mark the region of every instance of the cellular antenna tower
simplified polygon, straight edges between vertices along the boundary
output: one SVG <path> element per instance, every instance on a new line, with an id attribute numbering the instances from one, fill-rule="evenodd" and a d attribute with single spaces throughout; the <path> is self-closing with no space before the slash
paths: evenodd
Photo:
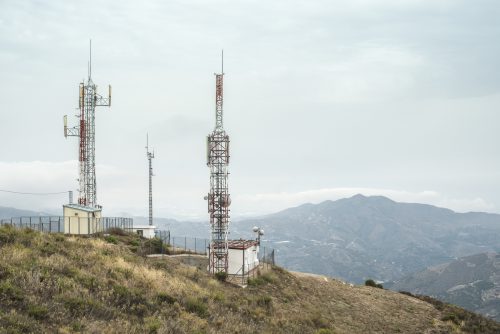
<path id="1" fill-rule="evenodd" d="M 80 138 L 79 143 L 79 193 L 78 204 L 85 206 L 95 208 L 100 206 L 97 205 L 96 188 L 95 153 L 95 109 L 99 106 L 111 107 L 111 86 L 108 86 L 108 97 L 103 97 L 97 93 L 97 87 L 93 82 L 91 76 L 92 65 L 91 60 L 92 51 L 90 42 L 90 53 L 88 67 L 88 77 L 87 81 L 83 80 L 79 86 L 79 114 L 74 116 L 79 117 L 79 125 L 71 128 L 67 127 L 67 115 L 64 116 L 64 137 L 75 136 Z"/>
<path id="2" fill-rule="evenodd" d="M 149 151 L 148 136 L 147 134 L 147 143 L 146 147 L 147 157 L 149 164 L 149 225 L 152 226 L 153 224 L 153 213 L 152 192 L 152 177 L 154 176 L 153 171 L 152 164 L 152 160 L 154 157 L 154 151 L 152 152 Z"/>
<path id="3" fill-rule="evenodd" d="M 215 121 L 215 128 L 211 134 L 207 136 L 207 165 L 210 169 L 210 191 L 207 196 L 211 230 L 210 241 L 209 264 L 209 270 L 211 274 L 223 273 L 227 273 L 228 265 L 228 247 L 229 213 L 229 208 L 231 201 L 228 189 L 229 140 L 229 136 L 226 133 L 223 127 L 223 51 L 222 54 L 222 70 L 220 74 L 215 74 L 216 82 Z"/>

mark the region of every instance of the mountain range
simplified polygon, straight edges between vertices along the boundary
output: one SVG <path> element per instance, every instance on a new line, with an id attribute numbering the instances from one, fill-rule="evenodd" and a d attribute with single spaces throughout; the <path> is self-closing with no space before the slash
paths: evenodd
<path id="1" fill-rule="evenodd" d="M 407 291 L 414 294 L 427 295 L 465 308 L 472 311 L 483 314 L 500 322 L 500 254 L 494 253 L 482 253 L 465 257 L 446 263 L 428 268 L 424 270 L 407 276 L 387 286 L 396 291 Z"/>
<path id="2" fill-rule="evenodd" d="M 484 213 L 457 213 L 450 210 L 429 205 L 408 203 L 399 203 L 382 196 L 367 197 L 359 195 L 350 198 L 323 202 L 319 204 L 306 204 L 263 217 L 236 222 L 231 226 L 233 235 L 243 235 L 255 225 L 264 228 L 266 243 L 277 250 L 277 262 L 292 270 L 316 273 L 340 278 L 359 284 L 368 278 L 383 282 L 396 280 L 427 267 L 450 261 L 460 257 L 479 253 L 500 251 L 500 215 Z"/>

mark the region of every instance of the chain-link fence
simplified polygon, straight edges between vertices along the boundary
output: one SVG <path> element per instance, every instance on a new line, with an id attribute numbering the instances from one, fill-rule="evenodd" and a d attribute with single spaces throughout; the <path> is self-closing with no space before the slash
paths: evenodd
<path id="1" fill-rule="evenodd" d="M 105 232 L 112 228 L 119 228 L 125 230 L 130 230 L 133 226 L 133 218 L 115 217 L 103 217 L 99 218 L 93 217 L 86 218 L 82 217 L 56 216 L 33 216 L 31 217 L 16 217 L 0 220 L 0 226 L 7 225 L 17 228 L 27 228 L 48 233 L 57 233 L 76 234 L 91 235 L 97 233 Z"/>

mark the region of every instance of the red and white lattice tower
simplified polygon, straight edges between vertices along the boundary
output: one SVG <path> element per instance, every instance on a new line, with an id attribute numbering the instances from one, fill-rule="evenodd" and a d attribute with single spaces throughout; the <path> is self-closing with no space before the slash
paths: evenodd
<path id="1" fill-rule="evenodd" d="M 228 263 L 228 246 L 229 216 L 231 200 L 228 190 L 228 177 L 229 151 L 229 137 L 223 128 L 223 65 L 221 74 L 215 74 L 216 80 L 216 104 L 215 112 L 216 119 L 214 131 L 207 138 L 207 165 L 210 169 L 210 190 L 207 196 L 211 230 L 210 239 L 209 264 L 209 272 L 213 274 L 222 273 L 227 273 Z"/>
<path id="2" fill-rule="evenodd" d="M 73 136 L 79 137 L 79 191 L 78 204 L 89 207 L 97 207 L 96 184 L 95 153 L 95 108 L 99 106 L 111 106 L 111 86 L 108 86 L 108 98 L 97 94 L 97 87 L 93 82 L 91 76 L 91 43 L 90 45 L 90 56 L 88 70 L 88 80 L 80 83 L 79 88 L 79 114 L 75 116 L 79 118 L 79 125 L 71 128 L 67 127 L 67 116 L 64 116 L 64 137 Z"/>

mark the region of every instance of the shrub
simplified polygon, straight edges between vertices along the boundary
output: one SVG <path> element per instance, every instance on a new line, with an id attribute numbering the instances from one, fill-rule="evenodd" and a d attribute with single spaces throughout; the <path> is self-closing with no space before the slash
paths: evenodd
<path id="1" fill-rule="evenodd" d="M 226 281 L 228 276 L 229 275 L 225 272 L 217 272 L 215 275 L 216 279 L 222 282 Z"/>
<path id="2" fill-rule="evenodd" d="M 255 278 L 249 278 L 247 284 L 250 286 L 258 286 L 263 285 L 267 283 L 271 283 L 275 282 L 275 278 L 271 274 L 267 273 L 266 274 L 260 275 Z"/>
<path id="3" fill-rule="evenodd" d="M 158 331 L 161 327 L 162 323 L 160 320 L 160 319 L 154 317 L 150 317 L 144 319 L 146 325 L 149 333 L 152 334 L 154 334 L 158 332 Z"/>
<path id="4" fill-rule="evenodd" d="M 175 298 L 164 292 L 161 292 L 156 295 L 156 298 L 159 303 L 174 304 L 176 300 Z"/>
<path id="5" fill-rule="evenodd" d="M 49 242 L 45 242 L 40 248 L 40 252 L 43 254 L 41 255 L 50 256 L 58 252 L 58 247 L 54 244 Z"/>
<path id="6" fill-rule="evenodd" d="M 200 299 L 190 297 L 186 299 L 185 303 L 185 307 L 188 312 L 197 314 L 199 317 L 204 318 L 208 316 L 208 307 L 204 301 Z"/>
<path id="7" fill-rule="evenodd" d="M 41 333 L 43 332 L 36 320 L 32 319 L 25 315 L 15 312 L 11 312 L 7 314 L 1 314 L 0 319 L 0 333 Z"/>
<path id="8" fill-rule="evenodd" d="M 108 234 L 122 236 L 126 236 L 128 233 L 123 230 L 123 229 L 115 227 L 111 227 L 113 228 L 108 228 L 107 231 Z"/>
<path id="9" fill-rule="evenodd" d="M 72 323 L 71 327 L 73 331 L 77 332 L 82 330 L 83 329 L 83 325 L 79 322 L 77 321 L 73 323 Z"/>
<path id="10" fill-rule="evenodd" d="M 2 299 L 14 301 L 20 301 L 24 299 L 23 292 L 21 289 L 14 285 L 12 283 L 10 280 L 6 280 L 2 282 L 0 282 L 0 299 Z"/>
<path id="11" fill-rule="evenodd" d="M 159 254 L 167 248 L 166 245 L 164 245 L 162 240 L 158 238 L 154 237 L 156 238 L 148 239 L 144 242 L 143 249 L 143 250 L 150 254 Z"/>
<path id="12" fill-rule="evenodd" d="M 48 312 L 48 310 L 45 306 L 41 305 L 29 305 L 27 309 L 27 314 L 32 317 L 38 320 L 42 320 L 43 319 L 47 316 Z"/>
<path id="13" fill-rule="evenodd" d="M 114 244 L 118 244 L 118 242 L 117 238 L 111 235 L 104 238 L 107 242 Z"/>
<path id="14" fill-rule="evenodd" d="M 259 296 L 256 300 L 257 305 L 270 309 L 272 306 L 272 299 L 270 296 L 266 295 L 262 296 Z"/>
<path id="15" fill-rule="evenodd" d="M 0 227 L 0 245 L 6 244 L 7 243 L 11 243 L 15 241 L 16 235 L 17 234 L 15 228 L 12 227 L 8 225 L 7 225 Z"/>
<path id="16" fill-rule="evenodd" d="M 318 330 L 314 333 L 317 334 L 334 334 L 334 331 L 330 329 L 323 328 Z"/>
<path id="17" fill-rule="evenodd" d="M 381 284 L 377 284 L 373 279 L 369 279 L 365 281 L 365 286 L 375 287 L 378 288 L 383 289 L 383 285 Z"/>

